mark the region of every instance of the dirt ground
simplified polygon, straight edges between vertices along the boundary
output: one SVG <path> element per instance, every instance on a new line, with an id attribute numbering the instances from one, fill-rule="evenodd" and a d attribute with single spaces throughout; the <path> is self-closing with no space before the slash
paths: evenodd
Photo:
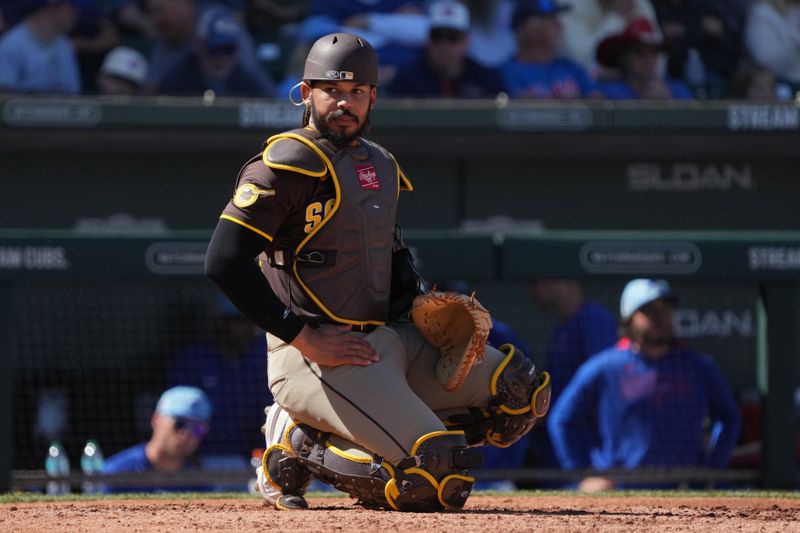
<path id="1" fill-rule="evenodd" d="M 493 496 L 473 495 L 463 511 L 428 514 L 366 510 L 353 505 L 354 500 L 338 498 L 310 498 L 312 509 L 305 511 L 277 511 L 267 507 L 259 499 L 153 500 L 115 500 L 0 504 L 0 532 L 85 532 L 126 531 L 131 532 L 240 531 L 321 531 L 393 531 L 397 532 L 426 531 L 457 533 L 488 531 L 504 532 L 511 531 L 681 531 L 726 533 L 732 531 L 782 532 L 800 530 L 800 499 L 777 499 L 734 497 L 683 497 L 661 496 L 636 497 L 544 496 Z"/>

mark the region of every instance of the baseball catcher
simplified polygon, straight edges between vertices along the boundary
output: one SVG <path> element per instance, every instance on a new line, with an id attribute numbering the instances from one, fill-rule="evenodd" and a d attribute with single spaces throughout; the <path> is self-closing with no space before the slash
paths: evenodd
<path id="1" fill-rule="evenodd" d="M 507 446 L 519 439 L 546 413 L 549 403 L 549 375 L 537 373 L 531 360 L 510 344 L 496 350 L 485 345 L 492 319 L 475 297 L 426 290 L 395 222 L 400 192 L 414 189 L 390 151 L 364 137 L 377 98 L 378 69 L 376 53 L 367 41 L 352 34 L 338 33 L 321 37 L 310 49 L 299 91 L 305 111 L 301 128 L 269 137 L 260 153 L 249 160 L 239 172 L 233 194 L 216 227 L 206 255 L 206 272 L 246 316 L 268 333 L 268 383 L 276 403 L 266 409 L 265 437 L 267 448 L 258 471 L 258 489 L 265 500 L 278 509 L 307 509 L 304 492 L 312 476 L 354 496 L 365 506 L 397 510 L 424 511 L 462 508 L 475 484 L 469 470 L 481 464 L 480 445 Z"/>

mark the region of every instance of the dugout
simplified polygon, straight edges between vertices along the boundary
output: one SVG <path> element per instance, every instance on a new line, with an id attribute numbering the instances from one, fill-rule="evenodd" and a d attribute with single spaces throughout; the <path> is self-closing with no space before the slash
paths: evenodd
<path id="1" fill-rule="evenodd" d="M 799 114 L 796 106 L 738 102 L 594 103 L 382 101 L 376 110 L 374 139 L 392 149 L 417 189 L 402 199 L 400 217 L 430 279 L 458 277 L 470 281 L 488 307 L 528 337 L 540 354 L 550 321 L 532 311 L 524 296 L 524 280 L 533 275 L 583 278 L 591 294 L 614 310 L 624 280 L 639 274 L 668 276 L 688 299 L 684 327 L 695 334 L 692 344 L 711 353 L 735 389 L 751 386 L 765 394 L 763 483 L 769 487 L 792 484 L 794 424 L 791 393 L 798 383 L 797 280 L 800 273 L 800 218 L 796 213 Z M 213 290 L 197 270 L 209 232 L 231 189 L 238 167 L 270 134 L 298 124 L 298 110 L 282 102 L 233 100 L 208 103 L 192 99 L 67 99 L 12 97 L 0 99 L 3 121 L 0 125 L 0 227 L 0 281 L 4 295 L 3 361 L 10 365 L 0 422 L 12 438 L 0 444 L 16 448 L 15 469 L 40 468 L 41 458 L 20 419 L 29 418 L 36 401 L 18 392 L 49 386 L 77 391 L 70 418 L 96 412 L 92 420 L 74 421 L 71 447 L 99 428 L 107 428 L 121 440 L 141 437 L 130 417 L 138 390 L 157 392 L 168 352 L 204 323 L 201 308 Z M 0 451 L 7 464 L 11 450 Z"/>

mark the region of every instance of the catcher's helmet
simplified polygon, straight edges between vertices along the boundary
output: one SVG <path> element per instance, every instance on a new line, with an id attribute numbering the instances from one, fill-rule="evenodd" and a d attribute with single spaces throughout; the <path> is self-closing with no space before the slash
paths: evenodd
<path id="1" fill-rule="evenodd" d="M 376 53 L 370 44 L 362 38 L 348 33 L 334 33 L 319 38 L 313 45 L 306 59 L 303 80 L 308 81 L 347 81 L 378 85 L 378 62 Z"/>

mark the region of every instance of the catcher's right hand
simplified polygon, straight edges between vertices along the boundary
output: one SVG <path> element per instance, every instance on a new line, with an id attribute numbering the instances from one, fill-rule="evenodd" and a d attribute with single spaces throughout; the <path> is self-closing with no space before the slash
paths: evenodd
<path id="1" fill-rule="evenodd" d="M 417 296 L 414 300 L 411 311 L 411 318 L 423 336 L 435 347 L 439 349 L 441 355 L 436 367 L 437 378 L 446 390 L 452 391 L 460 387 L 474 363 L 484 357 L 486 344 L 492 325 L 490 314 L 474 297 L 458 293 L 434 291 Z"/>

